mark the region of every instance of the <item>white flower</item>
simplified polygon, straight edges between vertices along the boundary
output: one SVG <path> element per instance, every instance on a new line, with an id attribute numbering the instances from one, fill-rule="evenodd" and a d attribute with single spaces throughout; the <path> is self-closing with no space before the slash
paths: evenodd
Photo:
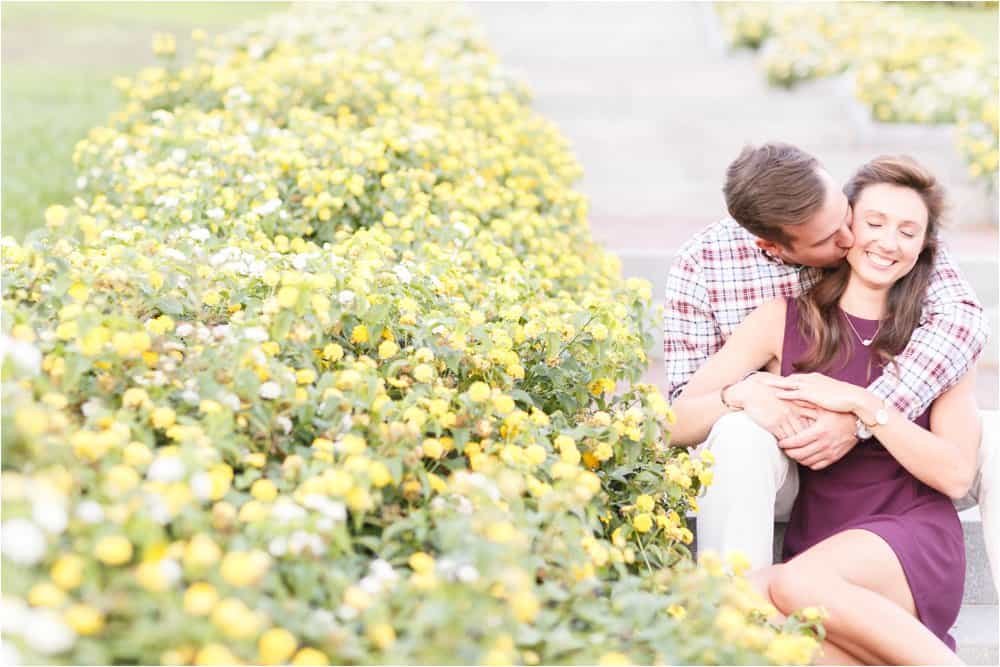
<path id="1" fill-rule="evenodd" d="M 0 665 L 22 665 L 21 657 L 15 646 L 8 641 L 4 641 L 0 638 Z"/>
<path id="2" fill-rule="evenodd" d="M 249 327 L 243 331 L 244 338 L 256 342 L 263 342 L 268 340 L 269 336 L 268 332 L 262 327 Z"/>
<path id="3" fill-rule="evenodd" d="M 297 270 L 301 271 L 306 267 L 308 259 L 304 255 L 296 254 L 291 259 L 291 263 L 293 267 Z"/>
<path id="4" fill-rule="evenodd" d="M 222 324 L 212 327 L 212 333 L 216 340 L 222 340 L 229 337 L 231 333 L 231 329 L 230 325 Z"/>
<path id="5" fill-rule="evenodd" d="M 104 512 L 103 508 L 97 501 L 87 500 L 80 503 L 77 507 L 75 512 L 77 517 L 84 522 L 90 524 L 98 524 L 104 520 Z"/>
<path id="6" fill-rule="evenodd" d="M 241 402 L 238 396 L 232 393 L 227 393 L 218 398 L 219 402 L 233 411 L 238 411 L 241 407 Z"/>
<path id="7" fill-rule="evenodd" d="M 278 398 L 281 394 L 281 388 L 279 384 L 272 381 L 268 381 L 261 385 L 259 392 L 260 396 L 265 399 L 270 399 L 272 400 Z"/>
<path id="8" fill-rule="evenodd" d="M 192 228 L 189 234 L 192 239 L 199 242 L 203 242 L 207 240 L 211 237 L 211 232 L 207 229 L 203 227 L 197 226 Z"/>
<path id="9" fill-rule="evenodd" d="M 17 635 L 22 634 L 30 617 L 30 610 L 26 602 L 19 598 L 9 595 L 3 595 L 0 599 L 0 626 L 5 634 L 12 634 Z"/>
<path id="10" fill-rule="evenodd" d="M 287 417 L 283 415 L 280 415 L 275 418 L 275 421 L 285 434 L 291 433 L 292 428 L 292 424 L 291 420 Z"/>
<path id="11" fill-rule="evenodd" d="M 370 594 L 375 595 L 381 592 L 382 585 L 380 580 L 370 576 L 366 576 L 359 581 L 359 587 Z"/>
<path id="12" fill-rule="evenodd" d="M 185 338 L 191 335 L 194 331 L 194 327 L 190 323 L 184 322 L 176 326 L 175 331 L 176 335 L 180 337 Z"/>
<path id="13" fill-rule="evenodd" d="M 212 484 L 210 476 L 204 472 L 199 472 L 191 478 L 189 485 L 194 496 L 200 500 L 206 500 L 211 497 L 212 489 Z"/>
<path id="14" fill-rule="evenodd" d="M 222 219 L 224 217 L 224 213 L 223 209 L 218 207 L 213 207 L 215 208 L 208 209 L 205 213 L 206 216 L 211 219 L 216 220 Z"/>
<path id="15" fill-rule="evenodd" d="M 180 580 L 182 573 L 182 569 L 179 563 L 173 559 L 164 559 L 160 561 L 160 566 L 161 572 L 168 583 L 168 585 L 173 585 Z"/>
<path id="16" fill-rule="evenodd" d="M 147 478 L 153 481 L 168 483 L 178 481 L 184 477 L 185 469 L 183 461 L 177 456 L 159 456 L 152 462 L 147 471 Z"/>
<path id="17" fill-rule="evenodd" d="M 343 603 L 338 609 L 337 614 L 344 621 L 349 622 L 355 619 L 359 613 L 355 608 Z"/>
<path id="18" fill-rule="evenodd" d="M 76 181 L 76 185 L 77 189 L 85 189 L 88 183 L 88 179 L 84 176 L 79 176 Z"/>
<path id="19" fill-rule="evenodd" d="M 35 651 L 47 655 L 52 655 L 64 652 L 72 647 L 76 639 L 76 634 L 61 618 L 59 614 L 53 610 L 47 609 L 32 610 L 30 618 L 23 634 L 26 644 Z"/>
<path id="20" fill-rule="evenodd" d="M 405 267 L 401 265 L 397 265 L 394 270 L 396 275 L 402 283 L 407 284 L 411 282 L 412 276 L 409 270 Z"/>
<path id="21" fill-rule="evenodd" d="M 3 555 L 16 563 L 24 565 L 33 565 L 41 560 L 45 553 L 46 547 L 46 539 L 39 527 L 27 519 L 17 518 L 2 522 L 2 551 Z"/>
<path id="22" fill-rule="evenodd" d="M 272 539 L 268 545 L 268 551 L 273 557 L 279 558 L 287 552 L 287 540 L 283 537 L 279 536 Z"/>
<path id="23" fill-rule="evenodd" d="M 274 503 L 271 513 L 271 517 L 280 523 L 288 523 L 305 517 L 307 513 L 303 508 L 292 500 L 287 498 L 280 498 Z"/>
<path id="24" fill-rule="evenodd" d="M 470 583 L 474 582 L 479 578 L 479 574 L 476 568 L 467 564 L 460 567 L 457 572 L 457 576 L 458 580 L 464 583 Z"/>
<path id="25" fill-rule="evenodd" d="M 66 529 L 68 522 L 68 518 L 67 513 L 62 503 L 50 500 L 36 501 L 33 506 L 32 519 L 44 530 L 49 533 L 57 535 L 62 533 Z"/>
<path id="26" fill-rule="evenodd" d="M 339 302 L 343 305 L 347 305 L 353 302 L 355 298 L 355 293 L 349 290 L 344 290 L 339 293 L 338 298 Z"/>
<path id="27" fill-rule="evenodd" d="M 273 198 L 261 205 L 254 208 L 253 212 L 258 215 L 262 216 L 266 216 L 278 210 L 282 204 L 282 200 L 279 198 Z"/>
<path id="28" fill-rule="evenodd" d="M 166 247 L 161 250 L 161 254 L 162 254 L 168 258 L 173 260 L 178 263 L 187 263 L 187 256 L 183 253 L 171 247 Z"/>
<path id="29" fill-rule="evenodd" d="M 176 148 L 171 151 L 170 157 L 173 161 L 177 163 L 181 163 L 185 161 L 187 157 L 187 151 L 181 148 Z"/>
<path id="30" fill-rule="evenodd" d="M 40 372 L 42 356 L 40 350 L 30 343 L 18 340 L 8 336 L 1 336 L 0 341 L 0 364 L 1 366 L 8 356 L 12 359 L 15 366 L 19 372 L 31 375 L 36 375 Z"/>

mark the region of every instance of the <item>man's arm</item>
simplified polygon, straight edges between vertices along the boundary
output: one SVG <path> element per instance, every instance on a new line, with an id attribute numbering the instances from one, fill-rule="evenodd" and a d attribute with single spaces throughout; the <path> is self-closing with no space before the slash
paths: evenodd
<path id="1" fill-rule="evenodd" d="M 713 312 L 701 267 L 694 259 L 682 251 L 671 266 L 665 290 L 664 325 L 664 358 L 669 400 L 673 403 L 693 375 L 711 355 L 722 347 L 724 340 Z"/>
<path id="2" fill-rule="evenodd" d="M 914 419 L 926 410 L 934 400 L 952 386 L 972 368 L 984 348 L 988 335 L 988 328 L 983 309 L 970 286 L 959 274 L 947 250 L 942 246 L 939 250 L 925 299 L 921 324 L 914 332 L 904 350 L 895 357 L 898 373 L 892 364 L 887 365 L 884 374 L 867 388 L 877 396 L 886 400 L 910 419 Z"/>

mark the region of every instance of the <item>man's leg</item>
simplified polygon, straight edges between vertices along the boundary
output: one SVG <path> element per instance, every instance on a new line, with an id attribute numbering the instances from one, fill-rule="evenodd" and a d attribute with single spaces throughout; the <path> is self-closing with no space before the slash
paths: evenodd
<path id="1" fill-rule="evenodd" d="M 773 527 L 776 511 L 781 519 L 787 517 L 798 489 L 797 464 L 786 456 L 777 445 L 775 437 L 742 412 L 726 415 L 717 421 L 707 439 L 698 449 L 709 449 L 715 458 L 712 484 L 707 488 L 706 495 L 698 500 L 697 539 L 699 551 L 713 550 L 722 555 L 734 550 L 742 551 L 749 560 L 752 570 L 771 565 L 773 557 Z"/>
<path id="2" fill-rule="evenodd" d="M 1000 448 L 1000 412 L 993 410 L 980 410 L 982 422 L 982 438 L 978 455 L 978 468 L 974 483 L 967 495 L 954 503 L 957 509 L 963 510 L 978 504 L 980 508 L 980 512 L 985 544 L 993 578 L 994 585 L 1000 589 L 1000 515 L 1000 493 L 996 489 L 997 468 L 1000 464 L 1000 457 L 997 452 Z"/>

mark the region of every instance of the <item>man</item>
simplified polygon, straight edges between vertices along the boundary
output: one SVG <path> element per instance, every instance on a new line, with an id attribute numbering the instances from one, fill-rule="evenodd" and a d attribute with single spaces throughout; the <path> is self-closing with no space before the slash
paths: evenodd
<path id="1" fill-rule="evenodd" d="M 812 284 L 805 267 L 828 267 L 840 263 L 853 243 L 852 214 L 846 196 L 816 158 L 793 146 L 775 142 L 745 149 L 728 167 L 724 192 L 730 217 L 706 228 L 681 247 L 667 280 L 664 319 L 664 350 L 669 399 L 676 399 L 693 373 L 723 345 L 735 327 L 756 307 L 777 297 L 795 296 Z M 699 503 L 697 527 L 699 549 L 744 552 L 754 570 L 772 563 L 773 519 L 787 519 L 798 489 L 797 463 L 818 470 L 837 462 L 866 435 L 855 417 L 781 400 L 759 371 L 727 391 L 731 412 L 717 421 L 703 447 L 715 456 L 714 481 Z M 969 285 L 961 278 L 946 249 L 941 248 L 926 297 L 922 323 L 897 359 L 898 371 L 890 366 L 868 389 L 914 419 L 974 365 L 987 340 L 987 327 L 982 308 Z M 969 497 L 955 503 L 961 510 L 979 501 L 994 581 L 1000 583 L 997 573 L 997 498 L 990 491 L 995 466 L 990 463 L 1000 429 L 996 413 L 986 413 L 977 478 Z"/>

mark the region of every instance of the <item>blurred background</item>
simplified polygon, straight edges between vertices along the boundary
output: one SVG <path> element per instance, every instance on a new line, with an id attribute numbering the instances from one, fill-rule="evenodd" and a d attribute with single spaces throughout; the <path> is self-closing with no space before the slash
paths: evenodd
<path id="1" fill-rule="evenodd" d="M 907 152 L 930 167 L 948 187 L 953 206 L 947 240 L 989 312 L 994 337 L 980 367 L 979 400 L 984 407 L 998 407 L 997 146 L 996 128 L 997 8 L 996 2 L 926 3 L 498 3 L 467 3 L 502 62 L 535 91 L 535 106 L 569 137 L 586 174 L 580 188 L 590 197 L 592 234 L 622 259 L 624 273 L 647 278 L 654 284 L 654 304 L 661 304 L 667 269 L 677 247 L 698 230 L 726 215 L 720 189 L 725 168 L 744 144 L 779 139 L 794 143 L 815 154 L 836 178 L 845 181 L 860 164 L 880 153 Z M 173 34 L 180 57 L 191 50 L 193 29 L 213 34 L 292 6 L 283 2 L 2 2 L 2 232 L 19 238 L 40 224 L 45 206 L 70 200 L 75 188 L 71 156 L 74 144 L 119 105 L 112 79 L 158 63 L 152 47 L 159 34 Z M 663 384 L 662 340 L 655 341 L 646 381 Z"/>

